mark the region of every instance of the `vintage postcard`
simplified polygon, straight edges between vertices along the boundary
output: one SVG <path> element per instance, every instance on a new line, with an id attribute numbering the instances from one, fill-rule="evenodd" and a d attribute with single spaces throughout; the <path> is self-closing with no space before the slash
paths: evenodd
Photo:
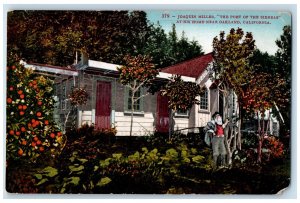
<path id="1" fill-rule="evenodd" d="M 286 11 L 208 10 L 51 10 L 12 10 L 7 13 L 6 138 L 6 163 L 5 184 L 7 193 L 17 194 L 252 194 L 282 194 L 289 187 L 291 179 L 291 153 L 290 140 L 291 120 L 292 14 Z"/>

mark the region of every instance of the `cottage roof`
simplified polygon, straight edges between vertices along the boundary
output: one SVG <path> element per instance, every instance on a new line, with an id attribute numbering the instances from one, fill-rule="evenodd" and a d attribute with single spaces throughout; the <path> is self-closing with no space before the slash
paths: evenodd
<path id="1" fill-rule="evenodd" d="M 79 66 L 79 69 L 86 69 L 91 68 L 100 70 L 104 70 L 110 72 L 117 72 L 117 67 L 121 67 L 121 65 L 114 64 L 98 61 L 92 60 L 88 60 L 88 64 L 84 66 L 81 66 L 85 68 L 80 68 Z M 165 72 L 159 72 L 158 77 L 159 78 L 164 79 L 168 79 L 173 75 Z M 195 79 L 191 77 L 187 76 L 183 76 L 182 79 L 187 82 L 187 81 L 191 82 L 195 82 Z"/>
<path id="2" fill-rule="evenodd" d="M 77 76 L 78 74 L 77 70 L 72 66 L 63 67 L 59 66 L 55 66 L 46 64 L 32 63 L 27 63 L 23 61 L 19 62 L 25 66 L 25 68 L 31 68 L 34 70 L 44 72 L 52 73 L 56 74 L 63 75 Z"/>
<path id="3" fill-rule="evenodd" d="M 213 61 L 213 57 L 212 53 L 207 53 L 209 54 L 202 55 L 198 57 L 176 64 L 170 66 L 162 69 L 161 71 L 167 73 L 172 74 L 176 74 L 189 77 L 198 78 L 204 71 L 207 68 L 208 64 L 212 62 Z"/>

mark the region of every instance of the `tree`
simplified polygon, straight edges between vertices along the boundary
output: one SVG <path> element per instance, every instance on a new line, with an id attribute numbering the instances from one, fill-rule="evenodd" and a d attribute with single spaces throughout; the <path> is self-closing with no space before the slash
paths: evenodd
<path id="1" fill-rule="evenodd" d="M 53 110 L 54 106 L 53 93 L 53 81 L 47 78 L 33 74 L 33 71 L 25 68 L 17 62 L 18 60 L 11 58 L 9 59 L 7 69 L 7 90 L 6 109 L 7 113 L 6 128 L 7 131 L 6 136 L 7 160 L 26 159 L 30 161 L 36 160 L 36 158 L 45 154 L 50 154 L 55 155 L 55 153 L 59 152 L 63 139 L 62 134 L 53 119 Z"/>
<path id="2" fill-rule="evenodd" d="M 78 106 L 86 104 L 87 101 L 89 96 L 87 92 L 84 88 L 72 88 L 72 90 L 70 94 L 68 96 L 67 101 L 70 101 L 71 108 L 68 111 L 64 113 L 64 117 L 65 119 L 63 125 L 63 129 L 62 129 L 65 134 L 67 129 L 67 124 L 69 120 L 69 117 L 72 112 L 77 112 L 77 110 Z M 73 125 L 72 127 L 74 127 Z"/>
<path id="3" fill-rule="evenodd" d="M 245 35 L 244 32 L 241 28 L 236 29 L 236 30 L 232 28 L 229 33 L 225 38 L 225 31 L 220 32 L 219 38 L 215 37 L 213 40 L 213 54 L 214 60 L 213 69 L 213 73 L 211 77 L 218 85 L 219 91 L 223 94 L 224 102 L 224 113 L 223 118 L 229 118 L 233 110 L 229 100 L 231 95 L 235 93 L 237 96 L 239 104 L 243 93 L 243 87 L 247 84 L 252 73 L 252 68 L 249 64 L 249 60 L 252 55 L 255 48 L 255 42 L 253 38 L 252 33 L 248 32 Z M 227 125 L 224 132 L 225 136 L 225 145 L 227 152 L 227 161 L 229 165 L 231 162 L 233 152 L 236 148 L 241 149 L 241 134 L 240 130 L 241 126 L 241 120 L 239 117 L 238 122 L 238 129 L 236 129 L 235 125 Z M 234 144 L 231 143 L 234 141 Z"/>
<path id="4" fill-rule="evenodd" d="M 151 25 L 150 28 L 150 34 L 149 38 L 145 42 L 145 46 L 144 53 L 147 54 L 151 56 L 156 67 L 157 68 L 161 68 L 169 66 L 174 61 L 171 57 L 171 53 L 172 48 L 170 44 L 167 36 L 165 32 L 162 28 L 161 25 L 157 24 L 158 25 Z"/>
<path id="5" fill-rule="evenodd" d="M 176 63 L 197 57 L 204 54 L 201 47 L 198 43 L 197 41 L 188 41 L 188 39 L 185 35 L 185 33 L 183 30 L 181 37 L 177 42 L 176 44 L 177 50 L 176 57 L 177 61 Z"/>
<path id="6" fill-rule="evenodd" d="M 39 63 L 45 63 L 64 66 L 69 65 L 74 63 L 75 55 L 75 51 L 84 51 L 89 54 L 89 57 L 98 60 L 114 63 L 120 63 L 126 53 L 137 54 L 143 46 L 144 41 L 146 41 L 148 30 L 148 26 L 145 12 L 139 11 L 127 12 L 129 11 L 12 11 L 8 13 L 8 52 L 17 53 L 28 61 L 33 61 Z"/>
<path id="7" fill-rule="evenodd" d="M 258 125 L 258 129 L 256 134 L 258 142 L 257 149 L 257 162 L 261 164 L 262 152 L 262 148 L 265 137 L 270 126 L 270 121 L 271 111 L 268 115 L 267 122 L 265 122 L 266 118 L 266 112 L 271 109 L 273 105 L 274 99 L 271 92 L 274 91 L 275 86 L 274 79 L 270 74 L 264 73 L 259 73 L 261 74 L 256 74 L 252 76 L 250 82 L 245 90 L 244 95 L 241 102 L 244 110 L 252 117 L 256 117 Z"/>
<path id="8" fill-rule="evenodd" d="M 7 47 L 9 52 L 17 54 L 29 61 L 40 63 L 63 66 L 73 64 L 75 60 L 76 52 L 83 52 L 88 53 L 88 58 L 117 64 L 121 64 L 124 57 L 127 53 L 133 56 L 142 55 L 149 55 L 153 58 L 153 62 L 157 68 L 162 68 L 203 54 L 201 46 L 195 41 L 190 42 L 184 36 L 178 41 L 175 24 L 172 28 L 172 32 L 167 35 L 160 25 L 152 25 L 147 19 L 146 13 L 142 11 L 42 11 L 12 11 L 8 13 Z"/>
<path id="9" fill-rule="evenodd" d="M 276 71 L 280 76 L 280 78 L 284 79 L 283 83 L 280 88 L 279 91 L 285 94 L 280 97 L 280 101 L 276 101 L 276 103 L 283 117 L 284 122 L 283 120 L 281 123 L 282 127 L 281 133 L 290 129 L 291 121 L 290 123 L 291 113 L 291 47 L 292 35 L 291 37 L 292 31 L 291 26 L 284 26 L 283 29 L 283 33 L 277 41 L 275 42 L 278 47 L 278 49 L 276 53 L 275 52 L 276 67 Z"/>
<path id="10" fill-rule="evenodd" d="M 173 132 L 172 125 L 173 127 L 173 121 L 174 113 L 178 110 L 187 110 L 191 108 L 194 104 L 199 104 L 199 100 L 197 98 L 205 91 L 200 86 L 195 83 L 191 82 L 184 82 L 179 75 L 178 75 L 171 77 L 167 84 L 162 88 L 161 93 L 163 96 L 167 96 L 168 98 L 168 106 L 170 110 L 169 123 L 169 138 L 170 138 Z"/>
<path id="11" fill-rule="evenodd" d="M 169 64 L 171 65 L 199 56 L 204 54 L 202 50 L 202 47 L 195 41 L 188 41 L 188 37 L 187 39 L 183 30 L 180 40 L 178 37 L 175 24 L 172 25 L 172 29 L 169 33 L 169 36 L 168 40 L 171 48 L 170 53 L 170 58 L 174 60 Z"/>
<path id="12" fill-rule="evenodd" d="M 276 104 L 283 104 L 288 93 L 282 91 L 286 83 L 285 79 L 281 77 L 278 73 L 272 74 L 261 72 L 253 74 L 246 88 L 245 87 L 243 98 L 241 98 L 241 102 L 244 109 L 246 113 L 252 117 L 256 117 L 258 124 L 258 130 L 257 134 L 258 142 L 257 150 L 258 154 L 257 160 L 259 163 L 261 162 L 262 148 L 264 141 L 270 126 L 271 109 L 276 107 Z M 265 122 L 266 116 L 267 116 L 266 112 L 268 112 L 267 124 Z M 281 115 L 277 117 L 280 121 Z"/>
<path id="13" fill-rule="evenodd" d="M 290 84 L 291 52 L 290 48 L 291 32 L 290 27 L 286 26 L 284 28 L 284 33 L 281 37 L 281 41 L 277 40 L 276 43 L 280 48 L 274 56 L 270 56 L 266 53 L 262 53 L 258 50 L 255 51 L 251 61 L 254 68 L 253 75 L 249 78 L 249 82 L 243 89 L 243 97 L 240 99 L 246 114 L 257 118 L 258 124 L 258 129 L 257 136 L 258 140 L 257 153 L 257 162 L 261 164 L 262 158 L 262 149 L 268 130 L 270 127 L 270 109 L 272 109 L 272 114 L 276 116 L 284 128 L 290 124 Z M 265 123 L 265 119 L 267 110 L 269 114 L 267 119 L 267 123 Z"/>
<path id="14" fill-rule="evenodd" d="M 146 42 L 145 47 L 143 54 L 149 54 L 153 58 L 153 62 L 157 68 L 162 68 L 196 57 L 200 55 L 203 55 L 203 51 L 201 46 L 195 41 L 189 41 L 186 37 L 184 31 L 180 39 L 178 39 L 175 23 L 172 26 L 172 31 L 167 34 L 165 32 L 159 23 L 156 25 L 150 25 L 150 31 L 149 37 Z"/>
<path id="15" fill-rule="evenodd" d="M 151 58 L 148 56 L 141 56 L 143 55 L 133 56 L 128 55 L 124 57 L 125 65 L 121 66 L 118 70 L 120 75 L 120 82 L 127 87 L 128 87 L 131 94 L 131 100 L 130 98 L 131 104 L 130 103 L 131 109 L 131 116 L 130 133 L 130 137 L 132 134 L 133 114 L 135 109 L 135 103 L 142 98 L 148 95 L 150 92 L 148 91 L 144 94 L 136 95 L 137 91 L 144 87 L 145 88 L 150 88 L 150 87 L 153 82 L 153 81 L 158 74 L 159 73 L 152 62 L 151 63 Z"/>

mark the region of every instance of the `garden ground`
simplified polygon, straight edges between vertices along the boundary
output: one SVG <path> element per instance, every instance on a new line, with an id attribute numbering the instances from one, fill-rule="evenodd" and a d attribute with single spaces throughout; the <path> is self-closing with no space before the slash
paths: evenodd
<path id="1" fill-rule="evenodd" d="M 249 157 L 242 159 L 243 153 L 239 153 L 239 159 L 234 159 L 233 166 L 229 169 L 224 169 L 213 171 L 211 165 L 211 150 L 203 144 L 201 135 L 194 134 L 187 136 L 179 134 L 169 140 L 162 135 L 155 135 L 148 137 L 136 137 L 116 138 L 109 132 L 96 133 L 89 127 L 69 132 L 66 145 L 59 156 L 53 158 L 40 157 L 34 162 L 16 161 L 7 163 L 6 180 L 6 191 L 13 193 L 53 193 L 120 194 L 244 194 L 275 194 L 280 190 L 288 186 L 290 182 L 290 162 L 288 154 L 280 159 L 274 159 L 259 165 L 252 162 Z"/>

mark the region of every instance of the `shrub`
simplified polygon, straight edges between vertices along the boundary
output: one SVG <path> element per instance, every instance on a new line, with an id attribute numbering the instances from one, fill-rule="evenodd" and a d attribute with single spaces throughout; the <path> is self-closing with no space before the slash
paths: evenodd
<path id="1" fill-rule="evenodd" d="M 106 143 L 111 144 L 114 142 L 115 142 L 115 136 L 117 132 L 116 128 L 110 128 L 106 129 L 100 129 L 94 130 L 93 135 L 95 139 L 100 139 L 102 143 Z"/>
<path id="2" fill-rule="evenodd" d="M 12 60 L 9 60 L 7 68 L 7 97 L 6 101 L 7 113 L 7 129 L 6 136 L 7 156 L 7 160 L 26 159 L 33 161 L 42 154 L 53 154 L 59 150 L 63 141 L 62 133 L 53 120 L 53 110 L 54 106 L 53 91 L 53 81 L 48 78 L 34 74 L 32 70 L 26 68 Z"/>
<path id="3" fill-rule="evenodd" d="M 154 146 L 158 147 L 159 146 L 164 148 L 165 147 L 177 146 L 182 144 L 186 144 L 188 147 L 203 148 L 204 146 L 203 135 L 202 137 L 201 133 L 190 133 L 186 135 L 181 133 L 174 133 L 169 140 L 168 135 L 169 134 L 159 133 L 154 133 L 154 134 L 147 137 L 146 138 L 146 142 L 147 142 L 149 146 Z"/>
<path id="4" fill-rule="evenodd" d="M 83 125 L 79 128 L 74 128 L 67 131 L 66 134 L 68 141 L 68 142 L 72 142 L 78 139 L 83 138 L 92 137 L 94 129 L 94 127 L 93 125 L 89 125 L 85 124 Z"/>
<path id="5" fill-rule="evenodd" d="M 66 132 L 67 137 L 69 142 L 73 142 L 73 141 L 81 138 L 84 141 L 90 141 L 97 140 L 103 143 L 111 143 L 115 140 L 115 136 L 117 132 L 116 128 L 100 129 L 95 129 L 94 125 L 83 124 L 80 128 L 74 129 L 72 129 Z"/>
<path id="6" fill-rule="evenodd" d="M 283 144 L 277 137 L 273 136 L 268 136 L 265 140 L 264 144 L 264 148 L 266 148 L 267 149 L 268 159 L 273 160 L 271 159 L 275 159 L 282 158 L 284 154 L 284 146 Z"/>
<path id="7" fill-rule="evenodd" d="M 82 88 L 73 88 L 69 96 L 69 99 L 72 106 L 77 106 L 86 104 L 87 101 L 89 96 L 86 90 Z"/>
<path id="8" fill-rule="evenodd" d="M 87 159 L 83 157 L 81 153 L 76 151 L 61 165 L 56 168 L 49 166 L 39 170 L 34 176 L 37 190 L 54 193 L 141 193 L 160 193 L 167 190 L 169 186 L 168 181 L 177 177 L 180 177 L 183 172 L 181 170 L 190 167 L 199 167 L 206 168 L 206 160 L 200 151 L 194 148 L 189 148 L 185 145 L 181 145 L 174 148 L 170 148 L 161 153 L 157 148 L 149 150 L 145 146 L 140 150 L 128 155 L 124 155 L 121 153 L 115 153 L 104 159 Z"/>

